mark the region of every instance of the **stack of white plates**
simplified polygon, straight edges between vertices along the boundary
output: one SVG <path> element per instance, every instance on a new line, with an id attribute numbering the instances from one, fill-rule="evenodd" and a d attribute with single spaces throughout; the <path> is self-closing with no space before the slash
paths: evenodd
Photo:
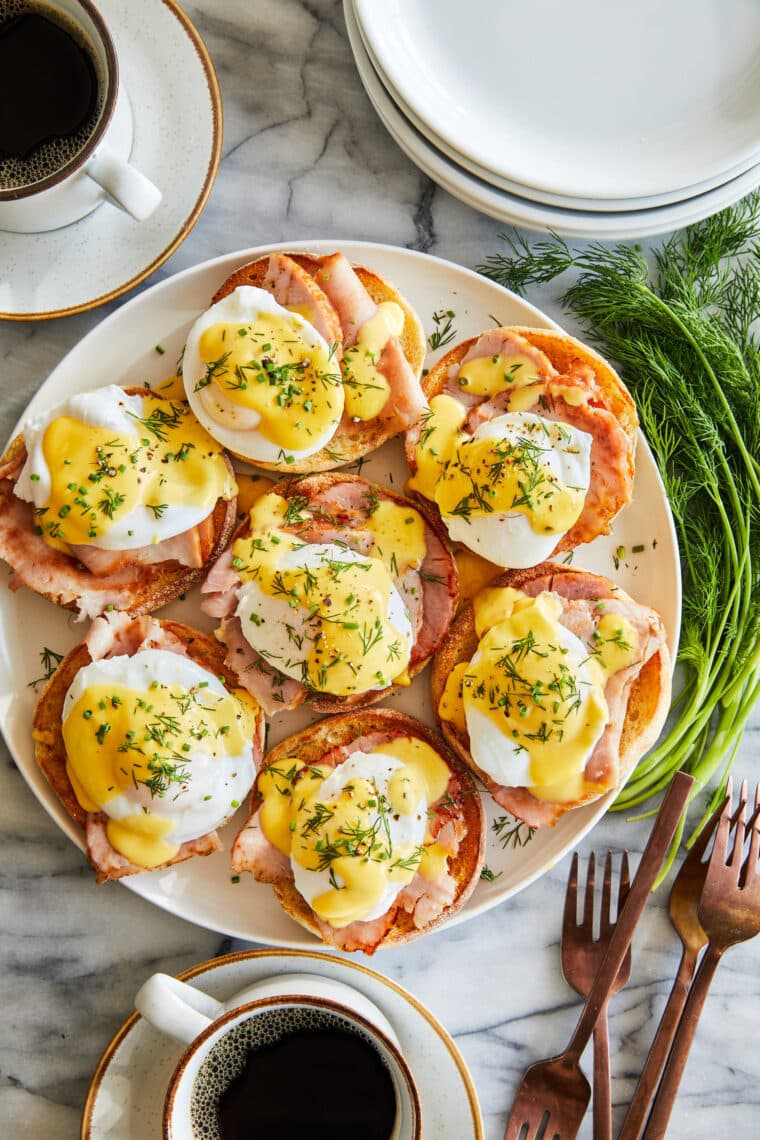
<path id="1" fill-rule="evenodd" d="M 460 199 L 499 220 L 526 228 L 584 238 L 632 238 L 669 231 L 713 214 L 760 186 L 760 4 L 751 0 L 487 0 L 343 0 L 348 32 L 359 74 L 378 115 L 401 148 L 430 177 Z"/>

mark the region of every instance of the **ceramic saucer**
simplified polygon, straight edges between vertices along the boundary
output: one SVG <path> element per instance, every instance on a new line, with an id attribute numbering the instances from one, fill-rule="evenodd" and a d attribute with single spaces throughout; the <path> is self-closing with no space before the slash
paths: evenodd
<path id="1" fill-rule="evenodd" d="M 57 317 L 87 310 L 116 298 L 146 279 L 176 250 L 197 221 L 209 195 L 220 160 L 222 137 L 222 103 L 215 72 L 205 47 L 192 23 L 174 0 L 99 0 L 99 6 L 115 39 L 123 82 L 132 105 L 135 132 L 132 155 L 135 165 L 163 191 L 163 201 L 151 218 L 139 224 L 106 202 L 78 224 L 41 234 L 0 233 L 0 319 L 29 320 Z"/>
<path id="2" fill-rule="evenodd" d="M 418 1000 L 392 981 L 362 965 L 317 952 L 270 950 L 239 953 L 208 961 L 178 976 L 221 1000 L 227 1000 L 241 989 L 273 974 L 312 972 L 322 973 L 351 986 L 375 1003 L 392 1023 L 419 1088 L 425 1136 L 436 1137 L 450 1136 L 462 1140 L 483 1140 L 483 1124 L 472 1079 L 450 1035 Z M 165 1090 L 184 1047 L 168 1040 L 135 1013 L 126 1021 L 109 1044 L 95 1071 L 84 1107 L 80 1140 L 158 1140 L 161 1134 L 161 1117 Z"/>

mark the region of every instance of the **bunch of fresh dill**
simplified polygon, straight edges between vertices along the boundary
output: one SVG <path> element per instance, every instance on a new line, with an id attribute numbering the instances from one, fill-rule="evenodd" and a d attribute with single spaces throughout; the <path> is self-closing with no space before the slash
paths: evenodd
<path id="1" fill-rule="evenodd" d="M 720 775 L 698 829 L 721 797 L 748 715 L 760 691 L 760 346 L 754 326 L 760 314 L 760 191 L 743 201 L 667 240 L 647 258 L 639 247 L 590 245 L 575 253 L 557 236 L 530 244 L 501 235 L 509 250 L 489 258 L 479 272 L 519 293 L 531 284 L 549 282 L 571 268 L 577 272 L 574 284 L 561 296 L 563 307 L 578 319 L 588 338 L 617 365 L 635 399 L 645 434 L 657 460 L 678 532 L 684 584 L 682 627 L 678 658 L 686 676 L 665 736 L 640 763 L 614 806 L 627 810 L 664 790 L 677 768 L 695 776 L 694 796 Z"/>

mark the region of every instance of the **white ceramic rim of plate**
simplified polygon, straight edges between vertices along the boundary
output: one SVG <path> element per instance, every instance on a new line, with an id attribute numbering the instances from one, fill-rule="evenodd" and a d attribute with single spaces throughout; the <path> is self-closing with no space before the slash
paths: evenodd
<path id="1" fill-rule="evenodd" d="M 757 165 L 757 154 L 747 158 L 719 174 L 690 186 L 638 198 L 610 198 L 570 196 L 550 192 L 511 180 L 480 165 L 464 152 L 459 151 L 418 115 L 394 86 L 391 77 L 385 73 L 381 61 L 363 32 L 361 21 L 357 19 L 356 26 L 371 65 L 391 100 L 416 131 L 444 156 L 470 174 L 497 189 L 538 204 L 567 209 L 604 213 L 608 212 L 639 211 L 683 202 L 723 185 Z M 356 16 L 356 0 L 348 0 L 352 5 Z"/>
<path id="2" fill-rule="evenodd" d="M 743 125 L 750 101 L 746 96 L 735 121 L 737 139 L 733 150 L 727 150 L 729 131 L 709 135 L 718 145 L 705 144 L 694 123 L 690 124 L 693 154 L 682 146 L 665 146 L 661 137 L 657 161 L 646 161 L 646 151 L 639 154 L 640 162 L 624 162 L 624 138 L 607 159 L 599 152 L 599 162 L 592 170 L 588 161 L 573 168 L 566 158 L 560 163 L 549 150 L 525 146 L 526 125 L 513 124 L 502 106 L 498 125 L 488 117 L 495 100 L 485 91 L 479 105 L 474 86 L 461 84 L 452 89 L 425 70 L 436 46 L 429 29 L 424 41 L 429 50 L 423 53 L 413 32 L 414 9 L 422 0 L 388 0 L 382 5 L 373 0 L 356 0 L 357 19 L 366 40 L 372 44 L 392 85 L 441 138 L 445 138 L 456 153 L 466 153 L 482 167 L 522 185 L 567 196 L 594 197 L 604 185 L 603 197 L 640 197 L 681 189 L 714 175 L 719 176 L 741 163 L 760 159 L 760 104 L 754 102 L 755 112 L 751 127 Z M 588 66 L 605 46 L 601 41 L 592 45 L 589 54 L 574 43 L 577 59 Z M 447 14 L 436 12 L 435 25 L 439 45 L 446 43 Z M 588 46 L 588 19 L 581 10 L 573 22 L 584 31 L 584 46 Z M 632 154 L 642 136 L 642 124 L 630 129 Z M 686 124 L 680 120 L 672 124 L 673 133 L 682 139 Z M 467 10 L 471 20 L 475 18 L 472 7 L 458 6 Z M 541 41 L 535 37 L 527 46 L 534 47 Z M 494 138 L 499 138 L 501 149 L 494 147 Z M 577 107 L 576 122 L 582 118 Z"/>
<path id="3" fill-rule="evenodd" d="M 91 310 L 116 299 L 140 285 L 167 261 L 192 231 L 204 209 L 215 182 L 221 159 L 223 136 L 223 108 L 220 88 L 212 59 L 197 29 L 177 0 L 158 0 L 175 18 L 180 29 L 189 40 L 208 89 L 212 127 L 206 173 L 198 194 L 190 210 L 167 242 L 147 264 L 124 281 L 90 299 L 71 305 L 48 310 L 0 311 L 0 319 L 18 322 L 27 322 L 65 317 Z M 97 226 L 101 207 L 77 224 L 81 226 Z M 25 237 L 42 237 L 46 235 L 1 235 L 21 240 Z M 134 107 L 137 101 L 133 94 L 132 101 Z M 103 14 L 108 19 L 107 9 Z"/>
<path id="4" fill-rule="evenodd" d="M 486 314 L 501 312 L 504 323 L 556 328 L 556 324 L 529 303 L 472 271 L 426 253 L 369 242 L 307 239 L 232 252 L 187 269 L 150 287 L 100 322 L 70 350 L 34 396 L 15 431 L 26 416 L 82 388 L 81 375 L 87 374 L 92 387 L 105 382 L 115 355 L 124 383 L 130 383 L 130 368 L 152 382 L 158 378 L 145 373 L 146 356 L 160 363 L 154 345 L 165 333 L 177 340 L 192 322 L 199 308 L 233 268 L 272 251 L 286 249 L 326 253 L 342 250 L 351 260 L 371 265 L 398 283 L 416 305 L 418 294 L 426 293 L 423 311 L 455 304 L 460 307 L 459 337 L 469 336 L 485 327 Z M 266 885 L 250 883 L 246 897 L 263 896 L 244 907 L 229 895 L 229 866 L 211 858 L 119 880 L 130 890 L 175 915 L 233 937 L 292 947 L 313 946 L 313 936 L 285 914 Z M 4 687 L 0 692 L 0 721 L 20 772 L 44 808 L 81 851 L 84 847 L 83 831 L 70 819 L 34 760 L 25 701 L 33 708 L 34 695 L 18 682 L 30 662 L 22 664 L 14 650 L 14 618 L 20 605 L 33 607 L 24 620 L 39 623 L 38 606 L 49 612 L 50 604 L 27 590 L 15 595 L 0 593 L 0 644 Z M 658 526 L 658 577 L 669 582 L 661 596 L 646 594 L 644 599 L 663 611 L 674 659 L 680 626 L 680 565 L 673 521 L 659 474 L 644 437 L 640 435 L 637 467 L 638 503 L 646 504 L 643 521 L 634 510 L 622 533 L 616 522 L 611 535 L 595 540 L 602 548 L 595 556 L 592 546 L 585 548 L 584 563 L 592 571 L 606 573 L 593 559 L 608 567 L 615 542 L 639 542 L 642 529 L 651 537 Z M 457 924 L 488 910 L 527 887 L 580 841 L 616 798 L 613 792 L 565 816 L 554 829 L 546 829 L 546 841 L 528 847 L 526 855 L 508 854 L 517 864 L 501 883 L 482 883 L 477 900 L 473 896 L 436 931 Z M 68 612 L 53 607 L 45 640 L 63 625 L 70 645 L 76 643 Z M 127 325 L 129 351 L 124 355 L 118 330 L 120 321 Z M 419 685 L 406 711 L 419 714 Z M 637 591 L 621 571 L 618 575 L 622 588 Z M 376 453 L 385 462 L 390 458 L 387 444 Z M 488 857 L 498 866 L 504 848 Z M 194 623 L 190 614 L 166 615 Z M 99 365 L 93 370 L 86 365 L 91 354 Z M 283 736 L 299 730 L 299 724 L 290 724 Z M 490 797 L 486 797 L 486 810 L 495 813 Z M 633 581 L 641 588 L 643 581 L 633 570 Z M 192 291 L 203 294 L 200 303 Z"/>
<path id="5" fill-rule="evenodd" d="M 358 72 L 366 92 L 379 117 L 394 140 L 415 165 L 446 191 L 472 207 L 502 222 L 542 233 L 550 232 L 569 237 L 608 240 L 634 239 L 666 233 L 703 219 L 734 203 L 760 185 L 760 162 L 736 178 L 711 191 L 680 203 L 639 211 L 622 211 L 615 213 L 597 213 L 544 206 L 501 190 L 465 171 L 428 143 L 396 106 L 374 68 L 364 46 L 353 12 L 352 0 L 344 0 L 344 11 L 348 33 Z"/>
<path id="6" fill-rule="evenodd" d="M 369 979 L 398 996 L 420 1017 L 424 1019 L 440 1040 L 457 1072 L 468 1100 L 472 1121 L 472 1136 L 457 1137 L 457 1140 L 483 1140 L 484 1132 L 481 1112 L 473 1080 L 453 1038 L 423 1003 L 398 983 L 361 963 L 344 959 L 316 950 L 274 950 L 242 951 L 206 961 L 176 975 L 181 981 L 190 982 L 212 971 L 223 971 L 231 965 L 271 958 L 273 971 L 282 970 L 288 959 L 296 958 L 294 973 L 303 968 L 305 963 L 317 962 L 324 968 L 325 977 L 336 971 L 350 984 L 362 978 Z M 109 1042 L 99 1060 L 89 1085 L 83 1108 L 79 1140 L 106 1140 L 93 1131 L 93 1117 L 99 1095 L 117 1051 L 142 1019 L 135 1011 L 119 1028 Z M 144 1137 L 124 1137 L 123 1140 L 144 1140 Z M 419 1074 L 415 1070 L 415 1080 L 419 1083 Z M 450 1086 L 444 1081 L 443 1090 Z"/>

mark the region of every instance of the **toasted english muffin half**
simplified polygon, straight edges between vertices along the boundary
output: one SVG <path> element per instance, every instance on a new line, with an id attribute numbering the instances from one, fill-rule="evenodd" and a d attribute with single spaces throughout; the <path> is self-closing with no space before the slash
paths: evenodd
<path id="1" fill-rule="evenodd" d="M 418 571 L 410 571 L 416 581 L 406 597 L 408 605 L 419 605 L 416 634 L 406 674 L 410 680 L 425 668 L 444 638 L 454 614 L 458 595 L 457 566 L 440 523 L 423 501 L 411 501 L 394 490 L 352 475 L 328 472 L 279 481 L 269 491 L 293 505 L 295 518 L 305 511 L 309 519 L 302 523 L 294 522 L 290 528 L 295 538 L 303 542 L 338 541 L 354 551 L 361 536 L 362 526 L 381 502 L 391 503 L 403 509 L 411 508 L 423 521 L 426 554 Z M 227 645 L 227 662 L 237 672 L 240 684 L 249 689 L 269 715 L 291 708 L 305 701 L 316 713 L 338 713 L 375 704 L 403 685 L 395 682 L 387 686 L 344 695 L 308 689 L 289 677 L 279 684 L 271 679 L 279 673 L 274 659 L 253 659 L 254 650 L 241 641 L 241 620 L 232 616 L 235 607 L 225 601 L 229 591 L 236 591 L 240 582 L 233 565 L 233 542 L 251 537 L 250 516 L 241 523 L 228 549 L 223 553 L 202 588 L 205 597 L 203 607 L 210 615 L 224 617 L 215 635 Z M 319 538 L 323 529 L 327 537 Z"/>
<path id="2" fill-rule="evenodd" d="M 95 871 L 99 883 L 146 871 L 113 849 L 104 837 L 105 813 L 90 812 L 80 803 L 69 775 L 62 725 L 65 697 L 78 672 L 95 660 L 87 643 L 100 623 L 97 638 L 101 644 L 95 655 L 98 659 L 104 655 L 102 650 L 112 636 L 115 647 L 130 656 L 144 639 L 152 647 L 179 652 L 221 680 L 229 691 L 239 688 L 235 674 L 225 665 L 223 648 L 211 637 L 180 622 L 119 614 L 99 619 L 92 626 L 87 640 L 74 647 L 63 659 L 39 696 L 34 713 L 32 731 L 36 761 L 67 814 L 82 831 L 88 860 Z M 182 845 L 175 856 L 150 871 L 181 862 L 195 855 L 207 855 L 221 849 L 222 844 L 215 829 Z M 263 713 L 259 708 L 255 720 L 255 732 L 252 740 L 254 767 L 258 767 L 264 749 L 265 725 Z"/>
<path id="3" fill-rule="evenodd" d="M 262 771 L 275 768 L 283 772 L 293 764 L 339 766 L 354 750 L 375 749 L 397 738 L 417 740 L 430 747 L 450 770 L 447 793 L 426 809 L 438 836 L 448 824 L 447 842 L 456 831 L 456 851 L 447 858 L 445 893 L 442 889 L 443 878 L 436 883 L 441 893 L 435 901 L 436 881 L 430 889 L 434 899 L 420 908 L 414 897 L 417 889 L 425 887 L 418 872 L 408 895 L 407 908 L 399 896 L 380 918 L 354 921 L 344 927 L 334 927 L 318 916 L 295 887 L 289 858 L 277 849 L 262 832 L 259 814 L 263 798 L 256 785 L 251 796 L 251 816 L 232 846 L 232 864 L 234 871 L 250 871 L 260 881 L 269 882 L 285 912 L 327 944 L 346 951 L 360 950 L 369 955 L 379 948 L 401 945 L 419 937 L 446 922 L 469 898 L 480 876 L 485 851 L 486 821 L 481 797 L 468 770 L 439 736 L 413 717 L 392 709 L 376 708 L 325 718 L 281 742 L 264 759 Z"/>
<path id="4" fill-rule="evenodd" d="M 234 493 L 230 499 L 219 498 L 210 514 L 198 528 L 202 565 L 189 566 L 174 558 L 155 563 L 145 563 L 125 557 L 126 564 L 110 572 L 94 573 L 77 558 L 49 545 L 35 531 L 34 505 L 15 496 L 13 488 L 28 456 L 23 434 L 19 434 L 10 443 L 0 462 L 0 557 L 11 567 L 10 590 L 25 586 L 57 605 L 77 613 L 78 619 L 93 618 L 113 609 L 137 616 L 155 611 L 186 592 L 201 579 L 227 544 L 237 521 L 237 502 Z M 123 389 L 127 395 L 172 400 L 151 389 L 132 385 Z M 229 459 L 225 453 L 223 457 L 230 479 L 234 481 L 234 473 Z"/>
<path id="5" fill-rule="evenodd" d="M 412 405 L 404 423 L 398 415 L 386 420 L 382 414 L 367 421 L 352 422 L 345 413 L 328 445 L 306 458 L 298 458 L 291 462 L 271 463 L 256 461 L 256 466 L 266 470 L 295 474 L 325 471 L 351 463 L 372 452 L 404 430 L 416 418 L 422 398 L 421 390 L 411 395 Z M 413 374 L 414 383 L 418 386 L 427 350 L 425 333 L 417 313 L 392 282 L 368 267 L 352 264 L 353 269 L 372 300 L 376 305 L 391 301 L 403 310 L 404 321 L 399 343 Z M 309 289 L 322 305 L 326 305 L 333 315 L 328 324 L 337 338 L 342 334 L 338 316 L 320 285 L 328 255 L 319 256 L 285 251 L 280 251 L 308 275 L 312 283 Z M 222 284 L 212 298 L 212 304 L 220 301 L 240 286 L 263 288 L 269 272 L 270 254 L 236 269 Z M 338 344 L 337 360 L 342 354 L 342 344 Z"/>
<path id="6" fill-rule="evenodd" d="M 639 665 L 628 679 L 620 701 L 609 708 L 610 720 L 619 734 L 611 764 L 600 770 L 594 768 L 595 780 L 588 779 L 598 746 L 587 759 L 583 794 L 568 802 L 548 802 L 533 796 L 527 787 L 511 787 L 497 783 L 473 758 L 468 730 L 441 715 L 441 703 L 451 672 L 459 665 L 471 662 L 479 646 L 473 602 L 468 602 L 460 611 L 434 660 L 431 673 L 432 701 L 443 736 L 486 787 L 499 805 L 531 826 L 553 825 L 565 813 L 623 786 L 638 762 L 655 743 L 661 731 L 670 706 L 672 678 L 671 660 L 662 623 L 656 612 L 637 603 L 607 578 L 587 571 L 547 562 L 525 570 L 508 571 L 493 580 L 483 593 L 507 586 L 533 597 L 544 591 L 556 594 L 574 609 L 585 603 L 589 615 L 602 616 L 609 602 L 639 623 L 648 635 Z"/>
<path id="7" fill-rule="evenodd" d="M 449 374 L 455 375 L 467 355 L 483 337 L 499 334 L 513 334 L 544 355 L 558 375 L 549 382 L 547 397 L 540 397 L 536 406 L 523 409 L 553 420 L 563 421 L 592 435 L 591 480 L 583 510 L 574 524 L 558 541 L 550 556 L 576 547 L 610 531 L 612 520 L 632 499 L 639 420 L 633 399 L 613 367 L 594 349 L 563 332 L 512 325 L 472 337 L 455 346 L 439 359 L 421 382 L 428 402 L 447 391 L 456 398 L 455 386 Z M 405 450 L 410 472 L 414 477 L 418 466 L 416 450 L 426 426 L 425 417 L 406 433 Z M 588 407 L 568 405 L 562 397 L 563 378 L 570 378 L 573 386 L 587 391 Z M 486 422 L 490 415 L 478 422 L 476 409 L 491 402 L 485 398 L 469 405 L 470 427 L 465 423 L 465 431 L 471 435 L 479 422 Z M 553 387 L 559 395 L 555 398 L 551 395 Z M 488 552 L 477 551 L 488 558 Z"/>

